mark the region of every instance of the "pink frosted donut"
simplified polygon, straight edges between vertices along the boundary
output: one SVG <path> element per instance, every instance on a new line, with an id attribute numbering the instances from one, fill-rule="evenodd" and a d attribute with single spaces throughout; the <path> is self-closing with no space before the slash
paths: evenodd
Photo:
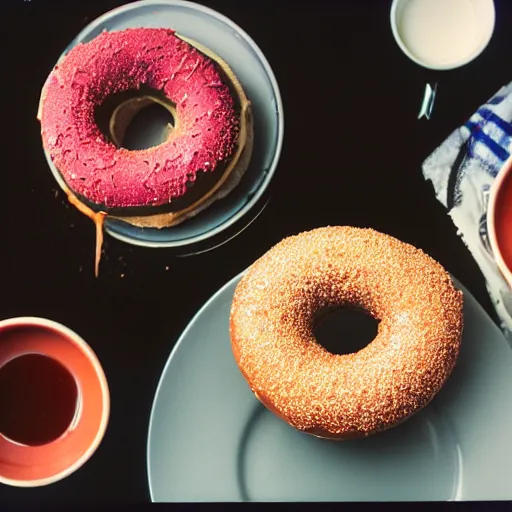
<path id="1" fill-rule="evenodd" d="M 109 33 L 104 32 L 91 41 L 74 47 L 53 70 L 45 85 L 40 106 L 43 144 L 68 187 L 82 200 L 96 210 L 114 211 L 170 205 L 183 208 L 194 202 L 217 182 L 230 164 L 237 150 L 241 128 L 239 108 L 229 80 L 218 63 L 168 29 L 138 28 Z M 175 125 L 167 140 L 158 146 L 143 150 L 130 151 L 115 144 L 101 128 L 98 116 L 103 106 L 128 93 L 144 97 L 149 90 L 153 96 L 161 94 L 161 102 L 168 102 L 175 118 Z M 208 185 L 194 194 L 191 190 L 201 188 L 190 185 L 203 179 Z"/>

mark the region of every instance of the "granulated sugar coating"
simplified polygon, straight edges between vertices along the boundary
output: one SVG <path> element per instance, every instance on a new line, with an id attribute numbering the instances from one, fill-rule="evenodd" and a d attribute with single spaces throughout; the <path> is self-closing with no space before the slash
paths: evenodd
<path id="1" fill-rule="evenodd" d="M 92 203 L 109 208 L 120 208 L 164 205 L 187 194 L 187 184 L 194 183 L 199 172 L 212 173 L 236 152 L 241 121 L 228 85 L 215 62 L 167 29 L 139 28 L 109 33 L 105 31 L 90 42 L 75 46 L 54 69 L 46 83 L 42 98 L 40 116 L 44 146 L 70 189 Z M 175 105 L 176 125 L 171 137 L 161 145 L 146 150 L 130 151 L 117 147 L 107 140 L 96 124 L 95 109 L 113 95 L 128 91 L 139 90 L 142 85 L 161 92 Z"/>
<path id="2" fill-rule="evenodd" d="M 463 323 L 463 294 L 455 288 L 449 275 L 442 266 L 420 250 L 389 236 L 372 230 L 347 227 L 325 227 L 285 239 L 254 263 L 237 286 L 231 310 L 230 329 L 233 352 L 240 369 L 256 396 L 271 410 L 299 430 L 322 437 L 344 439 L 369 435 L 396 425 L 424 407 L 439 392 L 455 365 L 459 352 Z M 376 339 L 355 354 L 333 355 L 317 343 L 313 334 L 313 325 L 318 312 L 328 307 L 361 306 L 380 322 Z"/>

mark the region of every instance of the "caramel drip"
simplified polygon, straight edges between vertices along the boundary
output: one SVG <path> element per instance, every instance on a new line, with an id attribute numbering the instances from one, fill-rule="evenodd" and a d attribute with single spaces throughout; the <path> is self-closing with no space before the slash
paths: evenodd
<path id="1" fill-rule="evenodd" d="M 88 217 L 94 222 L 96 229 L 96 239 L 95 262 L 95 277 L 99 277 L 99 268 L 104 237 L 103 232 L 104 224 L 107 213 L 102 211 L 98 212 L 95 212 L 77 199 L 71 192 L 67 190 L 66 193 L 69 202 L 79 210 L 83 214 Z"/>

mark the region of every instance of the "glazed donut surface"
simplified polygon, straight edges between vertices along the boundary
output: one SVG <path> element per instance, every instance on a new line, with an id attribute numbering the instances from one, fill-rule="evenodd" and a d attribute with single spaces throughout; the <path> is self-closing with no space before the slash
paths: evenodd
<path id="1" fill-rule="evenodd" d="M 221 174 L 237 150 L 240 131 L 240 106 L 235 103 L 229 83 L 216 62 L 187 42 L 176 36 L 172 30 L 140 28 L 101 34 L 91 41 L 74 47 L 53 70 L 45 85 L 40 109 L 43 143 L 69 188 L 88 203 L 104 209 L 142 208 L 168 205 L 185 196 L 198 177 Z M 129 151 L 109 141 L 98 126 L 97 109 L 111 98 L 143 87 L 162 94 L 161 102 L 168 102 L 175 115 L 175 126 L 168 139 L 161 145 L 145 150 Z"/>
<path id="2" fill-rule="evenodd" d="M 264 405 L 297 429 L 320 437 L 342 439 L 366 436 L 395 426 L 428 404 L 439 391 L 452 371 L 458 357 L 463 323 L 463 298 L 442 266 L 420 250 L 389 236 L 372 230 L 348 227 L 326 227 L 286 238 L 253 264 L 238 284 L 231 307 L 230 332 L 233 352 L 238 365 L 252 390 Z M 379 321 L 378 334 L 370 344 L 356 353 L 341 355 L 331 354 L 314 339 L 313 328 L 319 313 L 328 309 L 347 306 L 362 308 Z"/>

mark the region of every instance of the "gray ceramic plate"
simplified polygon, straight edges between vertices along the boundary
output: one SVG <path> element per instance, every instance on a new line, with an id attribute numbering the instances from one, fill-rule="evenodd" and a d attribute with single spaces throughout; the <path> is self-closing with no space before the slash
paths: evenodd
<path id="1" fill-rule="evenodd" d="M 428 407 L 398 427 L 366 439 L 339 443 L 321 440 L 296 431 L 260 405 L 249 389 L 232 356 L 228 327 L 229 312 L 234 290 L 241 276 L 237 276 L 220 289 L 201 309 L 186 328 L 167 362 L 157 390 L 150 422 L 148 446 L 148 475 L 152 501 L 360 501 L 489 500 L 512 499 L 512 478 L 509 470 L 512 459 L 512 404 L 512 351 L 499 330 L 467 290 L 458 283 L 465 296 L 465 329 L 459 362 L 445 387 Z"/>
<path id="2" fill-rule="evenodd" d="M 171 28 L 211 49 L 228 63 L 242 84 L 252 106 L 254 129 L 254 145 L 250 164 L 239 185 L 225 198 L 218 201 L 195 217 L 175 227 L 160 230 L 136 228 L 124 222 L 107 219 L 106 230 L 112 236 L 128 243 L 149 247 L 181 247 L 205 241 L 222 232 L 243 218 L 259 200 L 270 183 L 280 156 L 283 138 L 283 109 L 279 88 L 269 63 L 254 41 L 239 27 L 226 17 L 202 5 L 180 0 L 143 0 L 126 5 L 106 13 L 87 26 L 70 44 L 63 55 L 77 44 L 90 41 L 104 30 L 113 31 L 136 27 L 158 27 Z M 62 178 L 47 154 L 47 161 L 58 183 L 63 184 Z M 161 134 L 148 132 L 139 134 L 149 142 Z"/>

